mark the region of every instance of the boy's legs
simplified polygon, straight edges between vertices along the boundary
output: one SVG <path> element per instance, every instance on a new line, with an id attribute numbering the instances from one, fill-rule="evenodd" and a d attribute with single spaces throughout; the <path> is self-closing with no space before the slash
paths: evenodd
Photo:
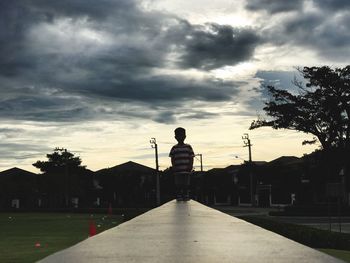
<path id="1" fill-rule="evenodd" d="M 183 197 L 184 201 L 186 201 L 190 200 L 189 195 L 190 178 L 190 174 L 189 173 L 185 173 L 187 174 L 184 174 L 184 178 L 182 179 L 184 179 L 183 192 Z"/>
<path id="2" fill-rule="evenodd" d="M 175 178 L 176 198 L 179 201 L 187 201 L 190 199 L 189 196 L 190 175 L 189 173 L 188 173 L 175 173 Z"/>
<path id="3" fill-rule="evenodd" d="M 182 201 L 183 197 L 183 185 L 182 174 L 178 173 L 176 173 L 174 174 L 175 188 L 175 193 L 177 201 Z"/>

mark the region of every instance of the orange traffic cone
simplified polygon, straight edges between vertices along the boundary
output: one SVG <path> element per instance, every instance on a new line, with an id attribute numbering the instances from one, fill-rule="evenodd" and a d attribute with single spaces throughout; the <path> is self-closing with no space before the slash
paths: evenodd
<path id="1" fill-rule="evenodd" d="M 96 226 L 94 221 L 92 220 L 90 220 L 89 225 L 89 237 L 91 237 L 95 235 L 96 235 Z"/>

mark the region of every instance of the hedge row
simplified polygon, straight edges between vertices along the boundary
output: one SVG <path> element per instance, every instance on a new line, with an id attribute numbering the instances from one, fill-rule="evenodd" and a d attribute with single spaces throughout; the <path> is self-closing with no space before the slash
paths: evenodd
<path id="1" fill-rule="evenodd" d="M 279 222 L 269 219 L 261 217 L 247 216 L 242 216 L 238 217 L 246 221 L 266 229 L 303 244 L 310 247 L 317 248 L 328 248 L 344 250 L 350 250 L 350 234 L 344 233 L 331 232 L 326 230 L 322 230 L 306 226 L 293 224 L 289 223 Z"/>

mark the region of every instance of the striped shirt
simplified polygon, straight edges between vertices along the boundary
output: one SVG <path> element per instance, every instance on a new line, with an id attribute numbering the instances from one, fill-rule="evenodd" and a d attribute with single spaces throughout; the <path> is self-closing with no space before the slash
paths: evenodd
<path id="1" fill-rule="evenodd" d="M 184 144 L 180 145 L 178 144 L 174 146 L 173 146 L 169 154 L 169 157 L 171 157 L 173 166 L 174 172 L 180 173 L 185 172 L 191 172 L 192 168 L 194 153 L 192 147 L 188 144 Z"/>

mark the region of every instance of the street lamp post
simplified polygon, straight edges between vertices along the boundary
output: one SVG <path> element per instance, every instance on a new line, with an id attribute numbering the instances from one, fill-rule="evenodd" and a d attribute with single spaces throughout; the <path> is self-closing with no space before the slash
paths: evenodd
<path id="1" fill-rule="evenodd" d="M 251 142 L 247 133 L 245 133 L 242 137 L 244 143 L 244 147 L 248 147 L 249 151 L 249 168 L 250 186 L 250 193 L 251 205 L 254 206 L 254 202 L 253 185 L 253 181 L 252 166 L 252 162 L 251 145 L 252 147 Z"/>
<path id="2" fill-rule="evenodd" d="M 155 138 L 151 138 L 150 143 L 151 143 L 151 147 L 155 149 L 155 153 L 156 167 L 156 202 L 159 207 L 160 203 L 160 187 L 159 170 L 158 153 L 158 146 Z"/>

